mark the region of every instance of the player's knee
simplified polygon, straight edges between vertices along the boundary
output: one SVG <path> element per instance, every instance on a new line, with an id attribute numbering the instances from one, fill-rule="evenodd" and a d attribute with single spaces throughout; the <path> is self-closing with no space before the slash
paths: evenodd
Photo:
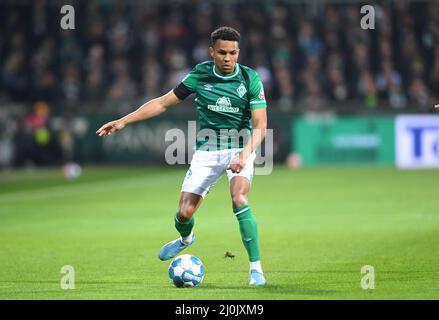
<path id="1" fill-rule="evenodd" d="M 240 207 L 248 204 L 248 200 L 246 195 L 238 193 L 232 195 L 232 203 L 234 208 L 238 208 Z"/>

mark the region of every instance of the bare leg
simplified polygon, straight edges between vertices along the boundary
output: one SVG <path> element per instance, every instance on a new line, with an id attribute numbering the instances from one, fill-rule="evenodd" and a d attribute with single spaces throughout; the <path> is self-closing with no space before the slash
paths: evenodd
<path id="1" fill-rule="evenodd" d="M 200 205 L 203 199 L 203 197 L 197 194 L 192 193 L 188 192 L 181 192 L 180 196 L 179 205 L 177 216 L 178 220 L 182 222 L 183 222 L 187 221 L 191 219 L 193 215 Z"/>
<path id="2" fill-rule="evenodd" d="M 231 180 L 230 187 L 230 192 L 232 200 L 232 205 L 234 210 L 235 209 L 241 207 L 245 205 L 248 205 L 248 194 L 250 190 L 250 186 L 251 186 L 250 182 L 247 178 L 240 176 L 236 176 Z"/>
<path id="3" fill-rule="evenodd" d="M 159 258 L 162 260 L 166 260 L 170 259 L 174 257 L 180 252 L 193 242 L 194 238 L 192 231 L 194 224 L 194 220 L 192 216 L 200 205 L 203 198 L 199 195 L 193 193 L 187 192 L 181 192 L 178 211 L 175 220 L 175 226 L 181 237 L 164 245 L 159 252 Z"/>

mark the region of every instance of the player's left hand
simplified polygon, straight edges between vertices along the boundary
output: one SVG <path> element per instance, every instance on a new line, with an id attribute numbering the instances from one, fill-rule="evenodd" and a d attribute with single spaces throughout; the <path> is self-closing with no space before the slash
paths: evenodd
<path id="1" fill-rule="evenodd" d="M 231 170 L 234 173 L 239 173 L 243 170 L 245 166 L 246 160 L 242 155 L 243 154 L 239 154 L 232 160 L 227 169 L 227 170 Z"/>

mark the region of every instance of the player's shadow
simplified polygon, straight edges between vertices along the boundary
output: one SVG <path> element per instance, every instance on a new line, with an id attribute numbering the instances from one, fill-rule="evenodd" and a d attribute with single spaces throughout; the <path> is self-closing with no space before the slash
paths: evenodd
<path id="1" fill-rule="evenodd" d="M 197 288 L 199 290 L 217 290 L 220 295 L 224 289 L 224 293 L 229 293 L 232 291 L 236 290 L 243 293 L 261 293 L 265 292 L 269 294 L 277 293 L 275 294 L 296 295 L 325 296 L 329 296 L 338 293 L 337 291 L 333 290 L 326 290 L 314 288 L 306 288 L 298 286 L 287 285 L 273 284 L 268 283 L 263 286 L 253 287 L 246 284 L 246 286 L 222 286 L 211 283 L 204 283 Z"/>

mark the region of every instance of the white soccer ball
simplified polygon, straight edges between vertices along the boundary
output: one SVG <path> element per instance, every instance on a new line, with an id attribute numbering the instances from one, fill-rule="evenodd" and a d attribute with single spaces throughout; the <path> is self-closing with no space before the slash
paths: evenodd
<path id="1" fill-rule="evenodd" d="M 69 180 L 76 179 L 80 177 L 82 172 L 82 170 L 80 166 L 76 163 L 72 162 L 68 163 L 66 163 L 63 167 L 63 173 L 65 178 Z"/>
<path id="2" fill-rule="evenodd" d="M 192 255 L 185 254 L 177 257 L 173 259 L 169 266 L 168 274 L 171 280 L 176 287 L 194 287 L 198 285 L 203 281 L 204 277 L 204 266 L 200 259 Z"/>

